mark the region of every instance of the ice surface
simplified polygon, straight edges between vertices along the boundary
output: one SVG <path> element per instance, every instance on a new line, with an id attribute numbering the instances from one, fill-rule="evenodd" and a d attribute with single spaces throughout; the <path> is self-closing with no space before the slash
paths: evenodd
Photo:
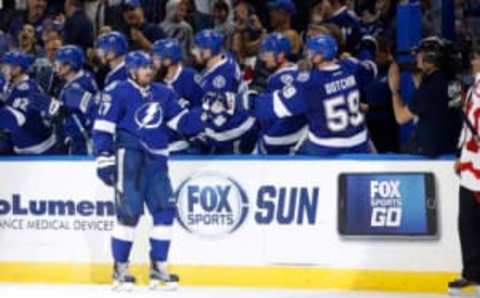
<path id="1" fill-rule="evenodd" d="M 4 298 L 106 298 L 143 297 L 148 298 L 152 297 L 171 298 L 328 298 L 392 298 L 396 297 L 409 298 L 433 298 L 448 297 L 447 295 L 423 294 L 390 293 L 372 292 L 354 292 L 299 290 L 269 289 L 225 288 L 199 287 L 180 287 L 176 292 L 152 291 L 145 287 L 136 287 L 133 292 L 113 292 L 109 286 L 105 285 L 49 285 L 27 284 L 0 284 L 0 297 Z"/>

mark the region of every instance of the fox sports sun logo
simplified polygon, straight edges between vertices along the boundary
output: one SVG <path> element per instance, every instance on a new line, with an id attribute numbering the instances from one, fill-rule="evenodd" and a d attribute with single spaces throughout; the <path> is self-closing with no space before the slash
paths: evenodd
<path id="1" fill-rule="evenodd" d="M 249 203 L 246 193 L 240 185 L 233 179 L 225 175 L 214 173 L 199 173 L 189 178 L 180 185 L 176 193 L 178 210 L 178 220 L 181 226 L 188 232 L 204 238 L 218 239 L 226 236 L 236 231 L 244 222 L 247 217 L 249 208 Z"/>

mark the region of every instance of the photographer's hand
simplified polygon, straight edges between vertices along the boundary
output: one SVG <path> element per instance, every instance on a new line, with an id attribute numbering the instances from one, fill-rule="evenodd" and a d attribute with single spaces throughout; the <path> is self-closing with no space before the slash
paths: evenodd
<path id="1" fill-rule="evenodd" d="M 389 87 L 393 95 L 394 94 L 399 93 L 400 85 L 400 70 L 398 64 L 394 61 L 390 66 L 388 74 L 388 79 Z"/>
<path id="2" fill-rule="evenodd" d="M 398 124 L 404 124 L 414 119 L 415 116 L 404 103 L 401 97 L 400 92 L 400 70 L 398 64 L 393 61 L 389 69 L 388 76 L 388 82 L 392 95 L 392 102 L 395 118 Z"/>

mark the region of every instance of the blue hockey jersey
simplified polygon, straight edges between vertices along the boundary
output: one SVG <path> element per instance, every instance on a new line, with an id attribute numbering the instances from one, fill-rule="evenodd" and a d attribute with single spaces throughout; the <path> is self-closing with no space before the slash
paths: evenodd
<path id="1" fill-rule="evenodd" d="M 90 137 L 90 132 L 94 119 L 97 108 L 97 104 L 95 101 L 96 96 L 99 91 L 98 87 L 92 74 L 84 70 L 80 70 L 73 79 L 65 83 L 60 93 L 60 99 L 66 108 L 66 113 L 63 125 L 63 130 L 66 143 L 69 144 L 69 151 L 71 154 L 82 155 L 90 153 L 88 144 Z"/>
<path id="2" fill-rule="evenodd" d="M 14 148 L 15 154 L 42 154 L 53 153 L 54 148 L 57 143 L 57 137 L 48 118 L 54 112 L 54 106 L 52 98 L 43 93 L 40 87 L 32 80 L 27 75 L 19 81 L 11 85 L 6 92 L 4 98 L 4 104 L 0 111 L 0 128 L 9 132 Z"/>
<path id="3" fill-rule="evenodd" d="M 363 94 L 367 85 L 378 76 L 378 69 L 376 64 L 368 57 L 361 59 L 350 57 L 350 58 L 339 60 L 338 63 L 340 65 L 351 70 L 355 74 L 357 81 L 361 94 Z M 364 99 L 362 95 L 362 100 Z"/>
<path id="4" fill-rule="evenodd" d="M 199 84 L 200 82 L 200 75 L 192 68 L 181 65 L 178 69 L 177 72 L 171 80 L 165 80 L 165 83 L 178 94 L 180 105 L 185 108 L 202 107 L 203 90 Z M 189 142 L 184 137 L 173 131 L 171 131 L 169 150 L 173 154 L 182 154 L 191 151 L 195 152 L 195 150 L 191 150 Z"/>
<path id="5" fill-rule="evenodd" d="M 200 84 L 201 78 L 197 71 L 189 67 L 184 66 L 180 66 L 175 76 L 170 80 L 165 81 L 166 85 L 172 88 L 177 93 L 180 98 L 182 105 L 188 105 L 188 107 L 194 107 L 201 106 L 202 102 L 203 95 L 203 90 Z"/>
<path id="6" fill-rule="evenodd" d="M 128 72 L 125 66 L 125 62 L 122 62 L 109 72 L 106 77 L 104 82 L 104 86 L 106 87 L 112 83 L 118 81 L 124 81 L 128 79 Z"/>
<path id="7" fill-rule="evenodd" d="M 341 30 L 343 37 L 345 41 L 345 47 L 347 52 L 354 53 L 358 44 L 360 41 L 362 36 L 361 29 L 361 24 L 358 18 L 355 13 L 344 6 L 338 10 L 331 16 L 326 21 L 326 23 L 332 23 L 338 26 Z"/>
<path id="8" fill-rule="evenodd" d="M 169 140 L 167 127 L 185 134 L 197 134 L 205 128 L 201 119 L 202 110 L 198 108 L 189 111 L 180 107 L 177 96 L 171 89 L 159 83 L 155 83 L 144 89 L 131 80 L 116 82 L 106 88 L 102 95 L 102 100 L 93 129 L 93 139 L 97 155 L 105 152 L 114 153 L 117 147 L 138 149 L 144 152 L 153 159 L 158 160 L 160 168 L 167 169 L 168 146 Z"/>
<path id="9" fill-rule="evenodd" d="M 261 131 L 260 132 L 258 148 L 260 153 L 265 154 L 288 154 L 293 153 L 295 147 L 306 133 L 306 118 L 302 115 L 279 119 L 260 120 Z M 298 74 L 298 69 L 295 64 L 287 67 L 280 69 L 271 75 L 268 79 L 265 92 L 269 93 L 273 93 L 274 91 L 281 90 L 285 87 L 293 83 Z"/>
<path id="10" fill-rule="evenodd" d="M 360 87 L 354 69 L 343 65 L 334 65 L 328 68 L 314 69 L 309 72 L 301 72 L 297 77 L 293 85 L 288 86 L 279 91 L 258 96 L 255 100 L 255 111 L 258 118 L 263 119 L 272 119 L 285 118 L 300 115 L 305 115 L 308 122 L 308 138 L 301 151 L 302 153 L 314 155 L 327 155 L 344 153 L 369 152 L 368 137 L 364 116 L 360 109 Z"/>
<path id="11" fill-rule="evenodd" d="M 256 135 L 256 120 L 247 111 L 236 111 L 233 115 L 229 113 L 224 109 L 215 109 L 216 102 L 203 102 L 204 109 L 211 112 L 206 123 L 206 134 L 208 141 L 208 145 L 212 148 L 211 153 L 225 154 L 234 153 L 250 153 L 254 146 Z M 215 65 L 204 71 L 201 80 L 201 86 L 205 94 L 210 93 L 223 93 L 228 92 L 237 93 L 242 84 L 240 68 L 233 58 L 228 54 L 224 54 L 222 60 Z"/>

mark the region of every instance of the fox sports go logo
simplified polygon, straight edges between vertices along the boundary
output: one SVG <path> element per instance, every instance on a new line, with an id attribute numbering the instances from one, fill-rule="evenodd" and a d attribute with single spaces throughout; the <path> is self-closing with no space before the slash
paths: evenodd
<path id="1" fill-rule="evenodd" d="M 176 193 L 178 205 L 178 219 L 181 226 L 187 231 L 193 234 L 206 238 L 218 238 L 223 237 L 236 231 L 243 223 L 247 216 L 249 208 L 249 203 L 246 193 L 238 183 L 232 179 L 224 175 L 212 173 L 200 173 L 189 178 L 181 184 Z"/>

